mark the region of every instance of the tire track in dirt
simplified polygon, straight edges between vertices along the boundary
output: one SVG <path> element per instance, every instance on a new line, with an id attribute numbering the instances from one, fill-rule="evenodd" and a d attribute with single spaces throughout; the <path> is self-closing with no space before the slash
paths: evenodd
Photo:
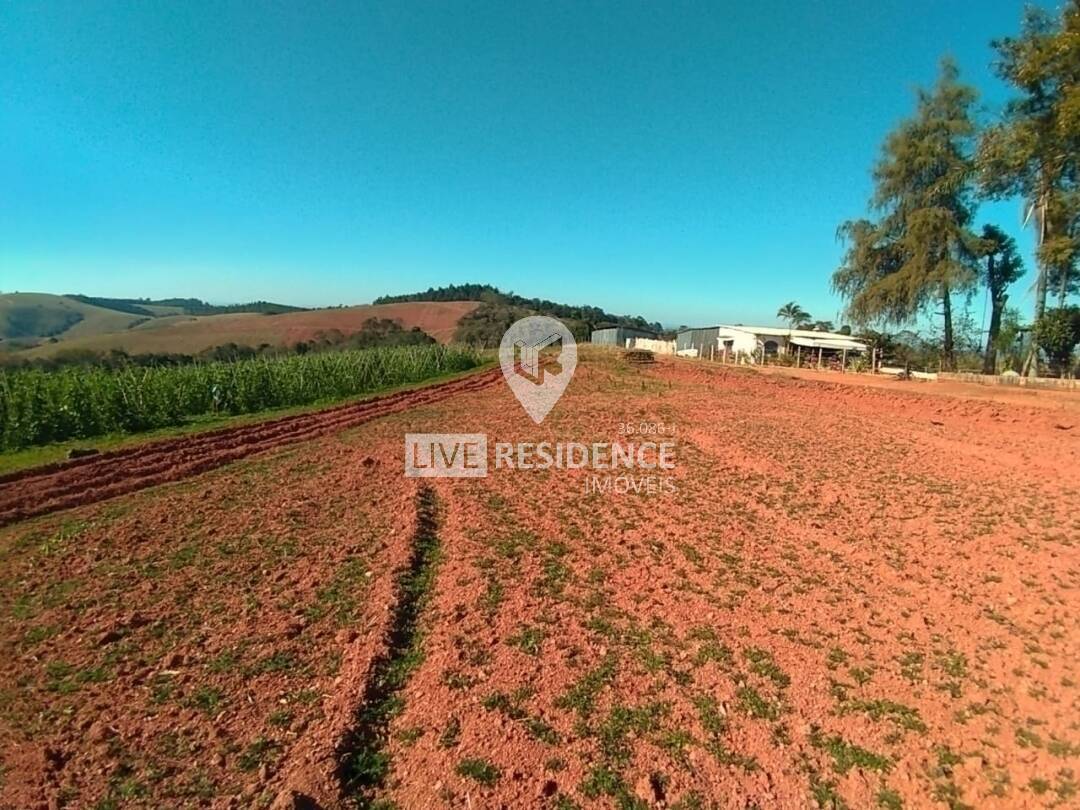
<path id="1" fill-rule="evenodd" d="M 417 389 L 412 389 L 311 413 L 279 418 L 255 424 L 216 430 L 187 437 L 156 442 L 0 476 L 0 526 L 71 507 L 92 503 L 160 484 L 180 480 L 270 449 L 344 430 L 385 415 L 440 401 L 459 394 L 484 389 L 501 379 L 500 369 L 492 369 L 468 377 Z"/>

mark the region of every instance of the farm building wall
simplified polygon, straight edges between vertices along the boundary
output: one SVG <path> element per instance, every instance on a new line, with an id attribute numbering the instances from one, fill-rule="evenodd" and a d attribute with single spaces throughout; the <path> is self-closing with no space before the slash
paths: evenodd
<path id="1" fill-rule="evenodd" d="M 716 348 L 719 331 L 717 327 L 708 328 L 690 329 L 678 333 L 676 339 L 676 353 L 682 353 L 696 350 L 697 356 L 708 356 L 710 349 Z"/>
<path id="2" fill-rule="evenodd" d="M 594 344 L 614 346 L 625 348 L 629 339 L 636 338 L 655 338 L 656 336 L 653 332 L 629 327 L 612 327 L 592 331 L 590 342 Z"/>
<path id="3" fill-rule="evenodd" d="M 736 329 L 720 327 L 717 331 L 717 352 L 721 353 L 726 345 L 730 353 L 737 354 L 737 353 L 752 354 L 758 350 L 759 336 L 752 332 Z M 763 340 L 773 338 L 762 338 Z"/>
<path id="4" fill-rule="evenodd" d="M 597 345 L 620 345 L 618 342 L 618 330 L 614 328 L 606 329 L 594 330 L 591 334 L 590 342 Z"/>

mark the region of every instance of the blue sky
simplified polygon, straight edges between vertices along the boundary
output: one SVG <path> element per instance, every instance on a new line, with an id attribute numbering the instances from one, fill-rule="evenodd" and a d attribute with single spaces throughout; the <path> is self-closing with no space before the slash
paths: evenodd
<path id="1" fill-rule="evenodd" d="M 516 292 L 647 316 L 669 324 L 772 321 L 778 305 L 794 298 L 816 317 L 834 319 L 842 306 L 828 287 L 842 250 L 834 235 L 840 221 L 864 214 L 873 165 L 886 132 L 913 109 L 913 87 L 933 82 L 942 53 L 956 57 L 964 79 L 979 86 L 986 117 L 999 109 L 1008 91 L 992 76 L 990 39 L 1017 32 L 1023 4 L 1004 0 L 759 1 L 751 3 L 429 2 L 379 3 L 9 3 L 0 17 L 0 289 L 133 297 L 197 296 L 216 302 L 268 299 L 303 305 L 349 304 L 450 282 L 485 281 Z M 983 205 L 979 221 L 996 221 L 1019 238 L 1030 266 L 1031 239 L 1020 233 L 1020 203 Z M 1017 284 L 1010 303 L 1030 309 L 1030 277 Z M 982 296 L 971 309 L 981 319 Z"/>

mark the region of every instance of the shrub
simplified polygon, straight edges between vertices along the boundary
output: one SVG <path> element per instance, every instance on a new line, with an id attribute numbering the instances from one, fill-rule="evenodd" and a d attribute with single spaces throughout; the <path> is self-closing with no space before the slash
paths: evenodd
<path id="1" fill-rule="evenodd" d="M 1040 347 L 1046 352 L 1050 365 L 1052 374 L 1060 376 L 1068 371 L 1073 350 L 1080 341 L 1080 307 L 1071 306 L 1047 310 L 1035 324 L 1034 330 L 1036 339 Z"/>

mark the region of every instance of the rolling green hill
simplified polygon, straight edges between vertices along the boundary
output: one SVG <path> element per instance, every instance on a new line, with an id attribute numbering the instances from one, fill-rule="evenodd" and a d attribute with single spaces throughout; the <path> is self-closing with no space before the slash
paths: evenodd
<path id="1" fill-rule="evenodd" d="M 16 346 L 31 346 L 50 339 L 63 339 L 96 335 L 123 330 L 147 317 L 120 312 L 62 296 L 40 293 L 0 293 L 0 343 L 10 343 Z"/>
<path id="2" fill-rule="evenodd" d="M 538 298 L 527 298 L 480 284 L 465 284 L 376 299 L 373 305 L 312 310 L 262 301 L 223 306 L 212 305 L 195 298 L 150 299 L 20 293 L 0 294 L 0 351 L 9 352 L 8 360 L 51 358 L 76 352 L 101 354 L 116 351 L 131 354 L 195 354 L 229 344 L 241 346 L 286 346 L 319 339 L 322 334 L 352 335 L 371 318 L 392 320 L 405 329 L 418 328 L 443 343 L 455 340 L 475 345 L 496 346 L 507 326 L 524 315 L 539 313 L 562 319 L 578 340 L 587 340 L 593 328 L 609 325 L 631 325 L 658 331 L 662 327 L 639 316 L 616 315 L 591 305 L 569 305 Z"/>
<path id="3" fill-rule="evenodd" d="M 209 316 L 231 314 L 275 314 L 305 312 L 303 308 L 261 301 L 227 306 L 212 305 L 198 299 L 121 299 L 76 295 L 58 295 L 43 293 L 0 293 L 0 349 L 13 350 L 31 348 L 43 344 L 66 344 L 93 341 L 107 335 L 121 334 L 136 328 L 158 322 L 166 325 L 177 320 L 190 320 L 197 316 Z"/>

